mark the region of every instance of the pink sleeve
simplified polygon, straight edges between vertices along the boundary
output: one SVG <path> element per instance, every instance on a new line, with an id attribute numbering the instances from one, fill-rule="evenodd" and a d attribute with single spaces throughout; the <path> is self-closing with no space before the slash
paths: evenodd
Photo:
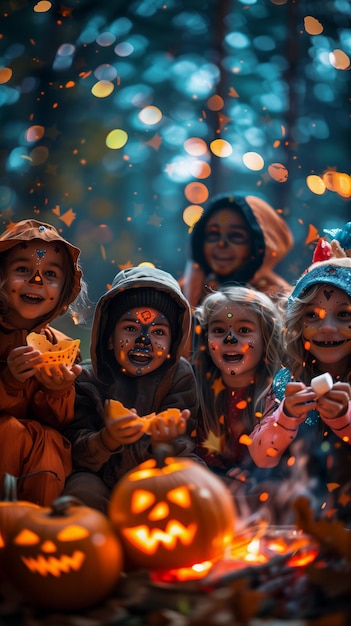
<path id="1" fill-rule="evenodd" d="M 329 419 L 325 418 L 321 418 L 326 425 L 333 431 L 335 435 L 345 442 L 351 445 L 351 400 L 348 406 L 348 411 L 342 416 L 335 418 Z"/>
<path id="2" fill-rule="evenodd" d="M 258 467 L 267 468 L 275 467 L 279 462 L 284 452 L 296 437 L 298 431 L 298 427 L 305 419 L 307 415 L 297 418 L 287 417 L 283 412 L 284 404 L 283 402 L 271 413 L 265 413 L 260 422 L 254 429 L 250 436 L 251 442 L 248 448 L 251 457 Z"/>

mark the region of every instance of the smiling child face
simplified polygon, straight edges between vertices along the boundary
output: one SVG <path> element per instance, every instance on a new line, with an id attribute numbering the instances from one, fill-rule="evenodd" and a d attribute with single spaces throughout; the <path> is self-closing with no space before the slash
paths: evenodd
<path id="1" fill-rule="evenodd" d="M 306 347 L 316 360 L 321 371 L 331 371 L 331 367 L 335 365 L 341 370 L 348 364 L 351 353 L 351 298 L 341 289 L 326 284 L 321 286 L 313 299 L 306 307 L 303 317 L 303 336 Z"/>
<path id="2" fill-rule="evenodd" d="M 221 209 L 213 213 L 213 214 L 208 220 L 205 230 L 204 237 L 204 255 L 208 264 L 215 273 L 221 275 L 228 275 L 238 270 L 249 257 L 251 245 L 248 226 L 240 212 L 229 209 Z"/>
<path id="3" fill-rule="evenodd" d="M 113 350 L 116 359 L 123 371 L 131 376 L 141 376 L 152 372 L 159 368 L 168 358 L 171 345 L 171 331 L 169 321 L 159 310 L 148 307 L 134 307 L 123 314 L 117 323 L 109 341 L 109 348 Z"/>
<path id="4" fill-rule="evenodd" d="M 229 303 L 218 310 L 212 317 L 208 325 L 208 347 L 211 358 L 221 372 L 224 383 L 229 387 L 244 387 L 253 382 L 256 370 L 263 356 L 263 344 L 258 315 L 249 308 L 239 304 Z"/>

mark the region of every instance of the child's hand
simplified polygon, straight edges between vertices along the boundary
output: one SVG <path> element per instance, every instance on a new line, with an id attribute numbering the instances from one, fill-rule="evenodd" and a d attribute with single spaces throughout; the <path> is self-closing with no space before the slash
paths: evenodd
<path id="1" fill-rule="evenodd" d="M 343 382 L 338 382 L 333 385 L 332 389 L 325 394 L 317 398 L 316 407 L 320 415 L 321 419 L 333 419 L 345 415 L 348 411 L 349 403 L 351 396 L 351 388 L 350 384 Z"/>
<path id="2" fill-rule="evenodd" d="M 37 369 L 35 376 L 38 381 L 47 389 L 56 391 L 65 389 L 73 384 L 77 376 L 81 373 L 82 369 L 80 365 L 76 364 L 69 369 L 64 363 L 50 367 L 50 374 L 43 368 Z"/>
<path id="3" fill-rule="evenodd" d="M 289 417 L 297 418 L 304 417 L 307 412 L 315 408 L 316 408 L 316 401 L 317 397 L 316 394 L 311 387 L 306 387 L 302 382 L 289 382 L 286 387 L 284 403 L 284 413 Z"/>
<path id="4" fill-rule="evenodd" d="M 105 426 L 103 434 L 103 440 L 105 444 L 109 449 L 114 450 L 118 448 L 119 446 L 124 445 L 132 444 L 138 441 L 143 435 L 142 422 L 133 421 L 133 417 L 137 416 L 137 413 L 135 409 L 131 409 L 130 414 L 116 419 L 110 418 L 105 415 Z"/>
<path id="5" fill-rule="evenodd" d="M 168 420 L 167 425 L 162 418 L 154 419 L 150 427 L 150 433 L 152 440 L 152 444 L 170 443 L 174 439 L 184 434 L 186 430 L 186 423 L 190 415 L 190 411 L 186 409 L 181 412 L 181 414 L 178 423 L 175 423 L 175 419 L 173 417 Z"/>
<path id="6" fill-rule="evenodd" d="M 35 375 L 38 371 L 36 365 L 42 362 L 41 352 L 28 345 L 15 348 L 11 351 L 7 359 L 7 365 L 13 377 L 20 382 L 24 382 Z"/>

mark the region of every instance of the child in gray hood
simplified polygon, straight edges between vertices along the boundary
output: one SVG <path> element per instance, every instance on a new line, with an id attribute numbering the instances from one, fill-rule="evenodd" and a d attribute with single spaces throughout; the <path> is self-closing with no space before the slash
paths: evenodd
<path id="1" fill-rule="evenodd" d="M 193 452 L 198 404 L 196 384 L 191 364 L 182 355 L 190 331 L 191 321 L 191 309 L 175 278 L 165 271 L 147 266 L 124 269 L 116 275 L 110 289 L 98 300 L 93 321 L 91 340 L 91 361 L 84 366 L 76 384 L 76 404 L 75 417 L 66 434 L 72 442 L 74 471 L 66 483 L 65 494 L 77 496 L 88 505 L 106 512 L 111 491 L 120 478 L 132 468 L 152 456 L 154 447 L 160 443 L 171 442 L 174 455 L 191 456 L 202 462 Z M 181 411 L 179 421 L 172 419 L 167 425 L 160 419 L 154 421 L 149 435 L 144 433 L 142 420 L 132 420 L 136 413 L 140 418 L 154 412 L 157 414 L 169 408 L 177 408 Z M 131 411 L 128 416 L 117 419 L 108 419 L 106 408 L 109 400 L 118 400 Z"/>

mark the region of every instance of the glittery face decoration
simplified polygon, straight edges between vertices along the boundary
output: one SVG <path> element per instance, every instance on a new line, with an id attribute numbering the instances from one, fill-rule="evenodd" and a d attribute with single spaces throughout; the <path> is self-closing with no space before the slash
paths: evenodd
<path id="1" fill-rule="evenodd" d="M 36 249 L 37 259 L 37 263 L 39 264 L 44 257 L 47 251 L 46 249 L 42 250 L 40 249 Z"/>

